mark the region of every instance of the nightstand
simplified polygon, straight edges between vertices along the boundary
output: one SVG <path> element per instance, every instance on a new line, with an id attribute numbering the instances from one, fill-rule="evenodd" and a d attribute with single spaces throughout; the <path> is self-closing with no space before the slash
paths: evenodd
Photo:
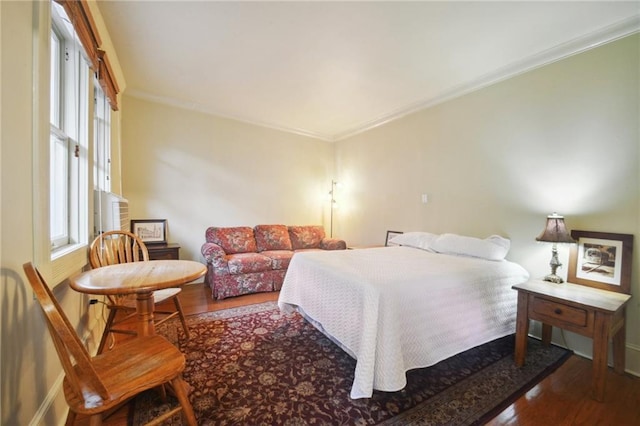
<path id="1" fill-rule="evenodd" d="M 149 255 L 149 260 L 179 260 L 179 253 L 180 245 L 173 243 L 171 244 L 148 244 L 146 245 Z"/>
<path id="2" fill-rule="evenodd" d="M 553 326 L 577 333 L 593 339 L 593 366 L 592 393 L 595 400 L 604 401 L 609 338 L 613 340 L 613 357 L 614 371 L 620 374 L 624 372 L 625 364 L 625 306 L 631 296 L 626 294 L 569 283 L 557 284 L 541 281 L 532 280 L 523 284 L 512 286 L 518 293 L 515 357 L 516 366 L 524 365 L 530 319 L 542 322 L 542 341 L 545 346 L 550 344 Z"/>

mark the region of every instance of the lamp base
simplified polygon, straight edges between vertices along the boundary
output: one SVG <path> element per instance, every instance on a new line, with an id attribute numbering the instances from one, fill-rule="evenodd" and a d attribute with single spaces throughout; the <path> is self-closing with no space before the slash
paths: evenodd
<path id="1" fill-rule="evenodd" d="M 543 280 L 549 282 L 560 284 L 564 283 L 564 279 L 559 276 L 554 274 L 550 274 L 546 276 L 545 276 Z"/>
<path id="2" fill-rule="evenodd" d="M 556 243 L 554 243 L 552 247 L 552 256 L 549 264 L 551 268 L 551 273 L 544 277 L 544 281 L 560 284 L 564 282 L 563 278 L 562 278 L 556 274 L 557 269 L 563 265 L 559 262 Z"/>

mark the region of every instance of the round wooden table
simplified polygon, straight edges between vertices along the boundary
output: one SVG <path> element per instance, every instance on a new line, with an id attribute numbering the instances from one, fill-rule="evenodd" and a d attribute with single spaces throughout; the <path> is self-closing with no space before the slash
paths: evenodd
<path id="1" fill-rule="evenodd" d="M 117 264 L 98 268 L 83 272 L 70 278 L 70 287 L 76 291 L 83 293 L 101 295 L 111 295 L 136 294 L 136 309 L 138 320 L 138 335 L 142 336 L 154 334 L 153 309 L 153 291 L 173 287 L 179 287 L 200 277 L 206 273 L 206 266 L 199 262 L 183 260 L 156 260 Z"/>

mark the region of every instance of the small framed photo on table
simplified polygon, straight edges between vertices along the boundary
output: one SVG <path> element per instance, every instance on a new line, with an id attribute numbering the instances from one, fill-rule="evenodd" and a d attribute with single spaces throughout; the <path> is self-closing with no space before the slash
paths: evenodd
<path id="1" fill-rule="evenodd" d="M 403 232 L 399 231 L 387 231 L 385 243 L 385 246 L 395 246 L 399 245 L 389 241 L 391 240 L 391 239 L 399 235 L 403 234 Z"/>
<path id="2" fill-rule="evenodd" d="M 167 219 L 137 219 L 135 220 L 131 220 L 131 232 L 139 237 L 146 244 L 167 244 Z"/>
<path id="3" fill-rule="evenodd" d="M 569 263 L 568 282 L 622 293 L 630 294 L 631 269 L 633 241 L 633 235 L 572 230 L 571 235 L 578 243 L 571 248 Z"/>

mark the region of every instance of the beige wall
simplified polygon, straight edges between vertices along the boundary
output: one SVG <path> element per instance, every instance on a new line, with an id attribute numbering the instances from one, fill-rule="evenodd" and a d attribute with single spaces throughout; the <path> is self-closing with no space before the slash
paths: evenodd
<path id="1" fill-rule="evenodd" d="M 329 205 L 326 197 L 331 185 L 333 160 L 333 146 L 328 143 L 304 137 L 125 96 L 124 105 L 126 112 L 122 121 L 123 195 L 129 200 L 132 219 L 159 218 L 168 220 L 169 241 L 181 244 L 181 259 L 202 260 L 200 250 L 208 226 L 251 226 L 270 223 L 297 224 L 322 224 L 326 222 L 325 208 Z"/>
<path id="2" fill-rule="evenodd" d="M 49 2 L 11 1 L 0 1 L 0 99 L 0 162 L 0 195 L 1 199 L 0 228 L 0 329 L 1 333 L 0 354 L 0 425 L 63 424 L 68 408 L 61 391 L 63 372 L 38 305 L 22 271 L 23 263 L 34 260 L 38 266 L 49 263 L 40 258 L 42 245 L 48 249 L 48 229 L 44 230 L 40 219 L 42 211 L 47 212 L 48 177 L 39 171 L 48 161 L 48 81 L 49 77 L 48 50 L 39 50 L 38 46 L 45 46 L 49 37 Z M 54 287 L 54 293 L 72 323 L 91 350 L 95 350 L 104 323 L 102 305 L 88 306 L 89 297 L 70 290 L 65 281 Z M 117 61 L 112 60 L 112 66 L 118 69 Z M 42 120 L 38 119 L 37 109 L 41 111 Z"/>
<path id="3" fill-rule="evenodd" d="M 482 237 L 495 233 L 512 238 L 510 259 L 520 263 L 536 278 L 549 273 L 550 245 L 533 241 L 543 229 L 546 215 L 555 211 L 564 215 L 570 229 L 634 234 L 636 238 L 632 290 L 633 294 L 640 295 L 638 268 L 640 264 L 639 155 L 639 36 L 636 35 L 527 73 L 438 106 L 421 111 L 389 124 L 338 143 L 336 147 L 336 177 L 345 184 L 337 217 L 338 234 L 352 244 L 384 243 L 386 230 L 452 232 Z M 633 297 L 628 314 L 628 368 L 640 374 L 640 297 Z M 571 347 L 590 354 L 590 341 L 570 335 L 567 339 Z M 560 247 L 561 260 L 566 266 L 559 271 L 566 276 L 568 264 L 568 249 Z M 428 194 L 429 203 L 421 204 L 422 193 Z"/>
<path id="4" fill-rule="evenodd" d="M 1 22 L 2 98 L 2 156 L 1 179 L 2 214 L 1 231 L 2 261 L 0 295 L 0 308 L 2 341 L 1 354 L 2 424 L 28 424 L 60 376 L 60 367 L 41 315 L 22 272 L 22 264 L 33 259 L 34 241 L 32 211 L 34 173 L 33 168 L 33 104 L 32 89 L 34 82 L 32 77 L 33 57 L 32 23 L 34 11 L 31 2 L 2 2 Z M 56 293 L 70 313 L 70 317 L 77 322 L 79 314 L 74 306 L 78 298 L 67 294 L 61 287 Z M 62 399 L 61 404 L 54 404 L 49 421 L 56 421 L 66 408 Z"/>

